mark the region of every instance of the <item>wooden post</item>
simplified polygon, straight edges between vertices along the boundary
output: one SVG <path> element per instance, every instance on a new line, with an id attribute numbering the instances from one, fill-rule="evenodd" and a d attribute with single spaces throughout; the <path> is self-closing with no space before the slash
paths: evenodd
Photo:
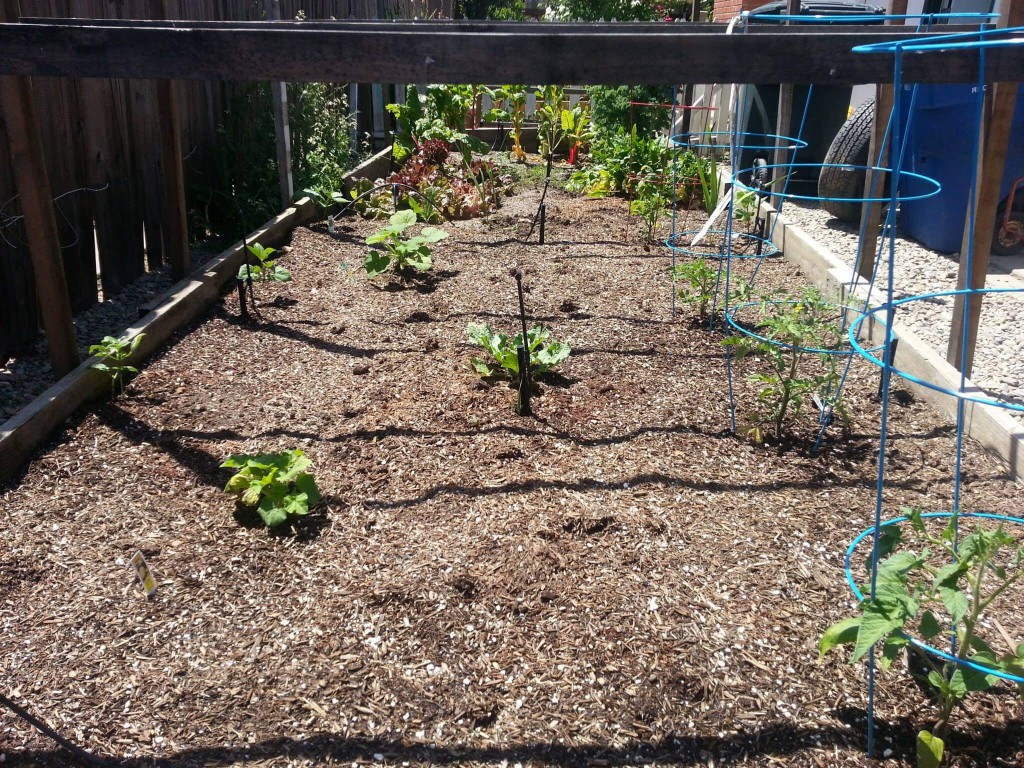
<path id="1" fill-rule="evenodd" d="M 860 231 L 861 235 L 861 249 L 855 269 L 858 275 L 865 279 L 870 279 L 874 271 L 882 213 L 883 203 L 865 203 L 862 207 Z M 892 84 L 878 84 L 876 88 L 872 133 L 870 137 L 867 166 L 877 165 L 885 168 L 890 146 L 885 147 L 886 154 L 879 156 L 894 101 L 894 89 Z M 867 169 L 865 176 L 864 197 L 882 198 L 884 189 L 884 175 Z M 895 15 L 906 15 L 908 0 L 892 0 L 889 13 Z M 895 23 L 903 23 L 900 19 Z M 890 20 L 887 25 L 894 23 Z"/>
<path id="2" fill-rule="evenodd" d="M 980 172 L 973 215 L 974 234 L 972 247 L 968 253 L 967 231 L 972 213 L 968 211 L 961 251 L 956 289 L 980 289 L 985 287 L 1012 124 L 1019 83 L 1001 82 L 991 86 L 991 113 L 986 109 L 982 122 L 981 137 Z M 972 372 L 982 305 L 982 295 L 972 296 L 957 295 L 955 299 L 953 317 L 947 352 L 947 361 L 970 378 Z M 1002 0 L 1003 7 L 999 22 L 1000 27 L 1024 25 L 1024 0 Z M 966 313 L 967 339 L 964 347 L 963 328 Z M 967 280 L 968 266 L 971 273 L 970 286 Z"/>
<path id="3" fill-rule="evenodd" d="M 784 83 L 779 85 L 779 92 L 777 118 L 775 132 L 780 137 L 788 136 L 791 128 L 791 115 L 793 106 L 794 88 L 793 83 Z M 773 178 L 780 178 L 781 167 L 787 164 L 792 157 L 792 149 L 786 150 L 786 139 L 778 138 L 776 144 L 773 161 L 776 166 Z M 801 8 L 801 0 L 787 0 L 786 14 L 794 16 L 799 15 Z M 780 208 L 781 200 L 776 195 L 773 199 L 773 204 L 776 209 Z M 784 25 L 789 26 L 790 22 L 786 21 Z"/>
<path id="4" fill-rule="evenodd" d="M 157 80 L 156 84 L 157 96 L 157 111 L 160 127 L 161 161 L 164 195 L 163 231 L 165 256 L 171 267 L 172 277 L 176 282 L 189 273 L 190 263 L 183 164 L 181 145 L 180 115 L 177 106 L 175 83 L 170 80 Z M 160 13 L 166 19 L 168 12 L 168 0 L 161 0 Z"/>
<path id="5" fill-rule="evenodd" d="M 30 82 L 28 77 L 0 76 L 0 106 L 6 126 L 15 181 L 20 198 L 40 309 L 54 374 L 61 378 L 78 365 L 79 359 L 70 301 L 64 270 L 51 190 L 46 170 Z M 16 22 L 21 16 L 18 0 L 3 0 L 0 4 L 0 23 Z"/>
<path id="6" fill-rule="evenodd" d="M 292 153 L 289 122 L 287 88 L 286 83 L 279 81 L 271 81 L 270 86 L 273 104 L 276 140 L 278 172 L 282 211 L 291 204 L 294 193 L 294 185 L 292 163 Z M 268 20 L 277 21 L 281 20 L 280 0 L 263 0 Z"/>

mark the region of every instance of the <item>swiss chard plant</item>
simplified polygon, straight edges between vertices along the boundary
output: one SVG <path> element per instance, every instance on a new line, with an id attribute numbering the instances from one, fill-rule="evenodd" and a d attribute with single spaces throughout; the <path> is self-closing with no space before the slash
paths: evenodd
<path id="1" fill-rule="evenodd" d="M 502 122 L 511 124 L 512 132 L 513 147 L 510 153 L 511 159 L 516 162 L 526 162 L 526 154 L 522 147 L 522 134 L 525 117 L 527 94 L 526 87 L 521 85 L 504 85 L 490 93 L 498 105 L 487 113 L 484 119 L 490 122 Z"/>
<path id="2" fill-rule="evenodd" d="M 247 245 L 248 252 L 254 258 L 256 263 L 245 263 L 239 269 L 237 277 L 242 281 L 251 280 L 257 282 L 263 281 L 278 282 L 288 282 L 292 280 L 291 273 L 271 259 L 272 254 L 276 253 L 276 249 L 262 246 L 259 242 Z"/>
<path id="3" fill-rule="evenodd" d="M 100 362 L 92 364 L 90 368 L 103 372 L 109 377 L 111 384 L 111 393 L 114 398 L 124 390 L 128 376 L 139 372 L 138 368 L 130 365 L 126 362 L 137 349 L 146 334 L 142 333 L 129 340 L 108 336 L 104 337 L 100 342 L 89 347 L 89 354 L 101 358 Z"/>
<path id="4" fill-rule="evenodd" d="M 563 140 L 564 136 L 562 125 L 562 104 L 565 95 L 563 88 L 553 85 L 548 85 L 535 92 L 537 100 L 536 118 L 538 125 L 538 134 L 540 155 L 545 158 L 553 156 L 558 150 Z"/>
<path id="5" fill-rule="evenodd" d="M 239 470 L 229 480 L 224 490 L 237 496 L 241 506 L 255 509 L 268 527 L 275 527 L 295 517 L 307 515 L 312 507 L 321 501 L 322 497 L 313 476 L 308 470 L 312 464 L 301 450 L 295 449 L 270 454 L 230 456 L 220 467 Z"/>
<path id="6" fill-rule="evenodd" d="M 730 347 L 737 360 L 753 355 L 768 365 L 767 369 L 750 375 L 748 379 L 757 385 L 757 407 L 750 415 L 753 424 L 747 433 L 758 443 L 764 440 L 763 426 L 770 426 L 776 438 L 782 437 L 789 417 L 799 414 L 808 401 L 816 401 L 820 407 L 829 402 L 846 424 L 849 416 L 837 392 L 841 375 L 835 355 L 828 353 L 838 347 L 841 337 L 838 316 L 842 309 L 825 299 L 813 288 L 804 291 L 798 299 L 784 299 L 762 298 L 758 318 L 751 328 L 760 338 L 744 334 L 729 335 L 722 343 Z"/>
<path id="7" fill-rule="evenodd" d="M 487 324 L 478 324 L 470 323 L 467 328 L 467 333 L 471 341 L 490 353 L 491 361 L 486 361 L 478 357 L 471 358 L 471 364 L 478 374 L 485 377 L 505 377 L 518 380 L 520 373 L 517 349 L 523 346 L 522 333 L 511 337 L 503 332 L 494 330 Z M 554 341 L 550 340 L 550 331 L 542 326 L 536 325 L 527 330 L 527 346 L 530 356 L 530 371 L 533 376 L 543 375 L 562 362 L 569 356 L 571 349 L 568 343 Z"/>
<path id="8" fill-rule="evenodd" d="M 676 266 L 672 274 L 673 280 L 684 284 L 679 288 L 677 296 L 680 302 L 697 308 L 698 317 L 701 322 L 708 320 L 710 307 L 715 297 L 715 292 L 719 277 L 719 269 L 713 266 L 704 258 L 698 258 Z"/>
<path id="9" fill-rule="evenodd" d="M 961 529 L 965 519 L 953 514 L 942 531 L 918 509 L 903 508 L 911 536 L 904 540 L 902 528 L 892 524 L 883 528 L 873 595 L 869 584 L 862 584 L 862 593 L 868 596 L 860 602 L 857 614 L 828 627 L 818 644 L 821 656 L 841 645 L 852 645 L 851 664 L 863 659 L 875 647 L 881 648 L 880 663 L 885 670 L 905 652 L 913 656 L 924 682 L 934 691 L 939 711 L 931 728 L 922 730 L 917 737 L 917 768 L 938 768 L 942 763 L 952 714 L 971 693 L 986 691 L 1002 683 L 985 669 L 1024 677 L 1024 643 L 1016 642 L 1000 629 L 1000 638 L 983 639 L 984 627 L 1001 626 L 988 614 L 998 601 L 1012 614 L 1020 612 L 1007 591 L 1024 576 L 1024 546 L 1002 527 L 977 528 L 965 536 Z M 948 653 L 957 661 L 946 661 L 922 649 L 911 637 L 933 644 L 953 641 Z M 1017 693 L 1024 698 L 1024 685 L 1017 684 Z"/>
<path id="10" fill-rule="evenodd" d="M 370 249 L 364 261 L 364 266 L 369 277 L 375 277 L 381 274 L 393 264 L 394 270 L 399 273 L 406 273 L 410 269 L 425 271 L 431 269 L 432 261 L 430 245 L 448 237 L 448 232 L 434 227 L 424 227 L 418 235 L 406 236 L 405 231 L 417 222 L 417 214 L 410 210 L 402 210 L 390 216 L 388 225 L 367 237 L 365 242 L 369 245 L 380 245 L 382 250 Z"/>

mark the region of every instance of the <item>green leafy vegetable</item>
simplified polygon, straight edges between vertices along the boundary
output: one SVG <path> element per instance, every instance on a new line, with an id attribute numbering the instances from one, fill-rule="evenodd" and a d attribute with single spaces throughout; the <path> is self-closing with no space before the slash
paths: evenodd
<path id="1" fill-rule="evenodd" d="M 245 281 L 250 279 L 253 281 L 288 282 L 292 280 L 292 275 L 288 270 L 278 265 L 270 257 L 277 249 L 263 246 L 257 242 L 248 245 L 246 250 L 257 260 L 255 264 L 250 263 L 244 264 L 240 267 L 237 276 L 238 280 Z"/>
<path id="2" fill-rule="evenodd" d="M 307 470 L 312 464 L 301 450 L 295 449 L 271 454 L 230 456 L 220 467 L 240 470 L 228 481 L 224 491 L 237 495 L 242 506 L 255 508 L 268 527 L 275 527 L 294 517 L 307 515 L 311 507 L 320 502 L 322 497 L 313 476 Z"/>
<path id="3" fill-rule="evenodd" d="M 502 332 L 495 332 L 489 325 L 470 323 L 466 329 L 470 339 L 489 353 L 497 368 L 477 357 L 471 358 L 471 364 L 478 374 L 485 377 L 505 376 L 516 380 L 520 374 L 517 350 L 523 343 L 521 332 L 512 338 Z M 530 357 L 530 367 L 533 375 L 542 375 L 565 360 L 569 356 L 571 349 L 569 344 L 550 340 L 550 331 L 542 326 L 536 324 L 526 332 Z"/>
<path id="4" fill-rule="evenodd" d="M 125 388 L 127 377 L 131 374 L 138 374 L 138 368 L 127 364 L 126 361 L 134 354 L 145 335 L 141 333 L 129 340 L 108 336 L 104 337 L 100 342 L 89 347 L 89 354 L 101 358 L 101 362 L 93 363 L 90 368 L 106 373 L 110 378 L 112 396 L 116 398 Z"/>
<path id="5" fill-rule="evenodd" d="M 364 266 L 369 277 L 375 277 L 386 271 L 393 262 L 396 273 L 407 272 L 410 268 L 425 272 L 431 268 L 432 262 L 430 245 L 448 237 L 448 232 L 434 227 L 424 227 L 418 235 L 408 237 L 404 235 L 405 230 L 416 224 L 417 216 L 413 210 L 405 210 L 394 213 L 390 218 L 388 225 L 367 237 L 365 242 L 369 245 L 381 244 L 382 250 L 371 249 L 364 260 Z"/>

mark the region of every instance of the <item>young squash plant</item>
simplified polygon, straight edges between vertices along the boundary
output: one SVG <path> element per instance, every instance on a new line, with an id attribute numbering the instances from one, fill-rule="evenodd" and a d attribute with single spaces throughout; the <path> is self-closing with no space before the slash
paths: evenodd
<path id="1" fill-rule="evenodd" d="M 388 225 L 367 237 L 365 242 L 369 245 L 382 245 L 382 250 L 371 249 L 363 261 L 368 277 L 372 278 L 384 273 L 391 265 L 398 274 L 407 273 L 410 268 L 420 271 L 426 271 L 431 268 L 432 262 L 430 245 L 448 237 L 448 232 L 434 227 L 425 227 L 416 236 L 406 236 L 404 231 L 417 223 L 417 214 L 411 210 L 403 210 L 397 212 L 390 217 Z"/>
<path id="2" fill-rule="evenodd" d="M 300 449 L 295 449 L 276 453 L 255 455 L 231 455 L 220 467 L 239 470 L 227 483 L 224 490 L 237 495 L 241 505 L 255 509 L 268 527 L 276 527 L 294 517 L 308 515 L 310 508 L 321 502 L 322 497 L 312 474 L 308 472 L 311 462 Z"/>
<path id="3" fill-rule="evenodd" d="M 466 327 L 469 339 L 489 353 L 493 362 L 489 363 L 478 357 L 471 358 L 471 363 L 475 371 L 483 377 L 506 378 L 517 380 L 520 374 L 517 349 L 523 345 L 522 333 L 511 337 L 500 331 L 495 331 L 487 324 L 477 324 L 471 323 Z M 543 326 L 535 325 L 527 331 L 527 345 L 530 356 L 530 371 L 535 376 L 543 375 L 562 362 L 569 356 L 571 349 L 569 343 L 550 341 L 550 331 Z"/>
<path id="4" fill-rule="evenodd" d="M 146 334 L 142 333 L 129 340 L 108 336 L 104 337 L 100 342 L 89 347 L 89 354 L 101 358 L 100 362 L 92 364 L 91 368 L 107 374 L 111 383 L 111 395 L 115 398 L 124 391 L 128 375 L 139 373 L 138 368 L 125 363 L 137 349 Z"/>
<path id="5" fill-rule="evenodd" d="M 988 610 L 1000 599 L 1012 614 L 1018 610 L 1006 599 L 1009 588 L 1024 577 L 1024 546 L 1000 525 L 995 530 L 978 528 L 957 540 L 962 518 L 954 514 L 942 531 L 937 533 L 920 509 L 901 509 L 912 534 L 910 541 L 904 543 L 902 530 L 895 525 L 886 526 L 880 539 L 874 598 L 866 597 L 858 606 L 859 615 L 844 619 L 828 628 L 818 643 L 821 657 L 840 645 L 853 645 L 851 664 L 863 659 L 879 642 L 881 646 L 880 664 L 886 670 L 903 652 L 914 655 L 928 685 L 934 690 L 939 710 L 933 728 L 920 731 L 917 738 L 917 768 L 938 768 L 943 760 L 951 715 L 970 693 L 989 690 L 1001 682 L 985 669 L 1024 677 L 1024 643 L 1018 643 L 1001 631 L 1001 652 L 979 635 L 985 625 L 999 624 L 987 621 Z M 958 662 L 943 661 L 910 640 L 915 634 L 926 642 L 940 643 L 953 637 L 955 641 L 949 654 Z M 1017 693 L 1024 698 L 1024 685 L 1017 684 Z M 870 587 L 864 584 L 862 594 L 870 595 Z"/>
<path id="6" fill-rule="evenodd" d="M 251 263 L 243 264 L 239 269 L 237 277 L 239 281 L 245 281 L 250 279 L 255 282 L 288 282 L 293 280 L 290 272 L 270 258 L 277 250 L 270 247 L 265 247 L 256 242 L 247 246 L 247 250 L 256 260 L 255 264 Z"/>

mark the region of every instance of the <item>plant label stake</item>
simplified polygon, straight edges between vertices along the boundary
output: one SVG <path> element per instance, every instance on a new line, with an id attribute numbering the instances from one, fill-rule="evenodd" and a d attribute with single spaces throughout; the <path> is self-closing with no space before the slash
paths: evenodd
<path id="1" fill-rule="evenodd" d="M 141 551 L 137 551 L 132 557 L 130 561 L 143 588 L 147 598 L 151 598 L 156 593 L 156 585 L 155 578 L 149 568 Z"/>
<path id="2" fill-rule="evenodd" d="M 524 294 L 522 282 L 522 272 L 520 268 L 516 268 L 512 273 L 516 281 L 521 321 L 522 343 L 517 349 L 520 376 L 519 385 L 519 395 L 517 411 L 520 416 L 532 416 L 530 400 L 532 389 L 530 366 L 530 354 L 525 309 Z"/>

